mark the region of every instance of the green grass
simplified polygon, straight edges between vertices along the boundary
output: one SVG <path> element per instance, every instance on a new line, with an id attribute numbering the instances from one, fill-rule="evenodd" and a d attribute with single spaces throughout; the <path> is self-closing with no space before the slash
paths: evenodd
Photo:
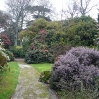
<path id="1" fill-rule="evenodd" d="M 37 71 L 41 73 L 41 72 L 46 71 L 52 70 L 51 69 L 52 64 L 48 63 L 41 63 L 39 64 L 31 64 Z"/>
<path id="2" fill-rule="evenodd" d="M 19 67 L 17 63 L 18 62 L 9 62 L 8 64 L 10 68 L 10 71 L 6 70 L 8 71 L 0 72 L 0 99 L 10 99 L 16 87 L 18 80 L 19 71 Z"/>

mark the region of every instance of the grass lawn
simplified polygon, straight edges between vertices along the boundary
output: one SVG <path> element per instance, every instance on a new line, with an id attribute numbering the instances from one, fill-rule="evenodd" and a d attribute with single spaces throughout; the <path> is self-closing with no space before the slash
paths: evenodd
<path id="1" fill-rule="evenodd" d="M 48 63 L 42 63 L 38 64 L 31 64 L 37 71 L 41 73 L 41 72 L 45 71 L 49 70 L 47 71 L 51 70 L 51 68 L 52 64 Z"/>
<path id="2" fill-rule="evenodd" d="M 10 99 L 16 87 L 18 81 L 19 69 L 17 62 L 9 62 L 8 64 L 10 68 L 10 71 L 0 72 L 0 99 Z"/>

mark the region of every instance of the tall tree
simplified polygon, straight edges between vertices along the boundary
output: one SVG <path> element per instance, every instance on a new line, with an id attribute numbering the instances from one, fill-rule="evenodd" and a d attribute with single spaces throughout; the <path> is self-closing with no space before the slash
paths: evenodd
<path id="1" fill-rule="evenodd" d="M 36 3 L 35 7 L 34 5 L 32 6 L 28 6 L 28 9 L 34 18 L 45 18 L 46 20 L 50 20 L 50 16 L 53 16 L 54 10 L 52 9 L 54 9 L 52 5 L 49 0 L 37 0 Z"/>
<path id="2" fill-rule="evenodd" d="M 91 5 L 92 0 L 78 0 L 79 3 L 77 4 L 79 12 L 82 16 L 83 16 L 90 12 L 96 5 L 95 3 L 95 5 Z"/>
<path id="3" fill-rule="evenodd" d="M 8 24 L 9 16 L 8 14 L 2 11 L 0 11 L 0 30 L 2 30 L 6 29 Z"/>
<path id="4" fill-rule="evenodd" d="M 77 16 L 78 12 L 78 9 L 77 4 L 75 0 L 72 0 L 67 6 L 67 8 L 63 10 L 63 12 L 67 18 L 75 18 L 73 17 Z"/>
<path id="5" fill-rule="evenodd" d="M 44 8 L 43 13 L 42 11 L 43 16 L 51 17 L 52 16 L 53 17 L 55 13 L 54 10 L 54 8 L 50 1 L 51 0 L 37 0 L 37 5 L 39 6 L 43 6 Z"/>
<path id="6" fill-rule="evenodd" d="M 98 18 L 97 19 L 99 25 L 99 12 L 98 14 Z"/>
<path id="7" fill-rule="evenodd" d="M 12 23 L 15 23 L 13 24 L 14 26 L 14 41 L 15 39 L 14 44 L 16 46 L 17 46 L 18 34 L 19 31 L 22 30 L 25 17 L 27 16 L 27 12 L 26 8 L 31 2 L 31 0 L 7 0 L 6 3 L 8 7 L 8 11 L 11 15 L 12 17 Z"/>
<path id="8" fill-rule="evenodd" d="M 51 10 L 47 8 L 46 8 L 43 6 L 29 6 L 29 9 L 28 9 L 33 15 L 33 17 L 37 19 L 38 18 L 43 18 L 50 21 L 50 19 L 48 15 L 47 17 L 48 12 L 49 14 Z"/>
<path id="9" fill-rule="evenodd" d="M 92 6 L 92 1 L 94 0 L 72 0 L 68 2 L 67 5 L 66 9 L 63 10 L 64 13 L 67 18 L 74 18 L 76 16 L 84 16 L 88 14 L 93 8 L 97 6 L 97 4 L 93 4 Z"/>

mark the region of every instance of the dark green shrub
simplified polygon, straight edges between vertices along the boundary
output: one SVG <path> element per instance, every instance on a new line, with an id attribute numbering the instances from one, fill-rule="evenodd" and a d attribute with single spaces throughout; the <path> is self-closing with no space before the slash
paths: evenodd
<path id="1" fill-rule="evenodd" d="M 53 55 L 52 54 L 48 52 L 48 50 L 41 49 L 43 50 L 39 49 L 33 49 L 35 50 L 28 51 L 28 52 L 25 57 L 25 62 L 28 63 L 38 63 L 49 62 L 49 63 L 53 62 Z"/>
<path id="2" fill-rule="evenodd" d="M 40 81 L 45 83 L 49 83 L 50 73 L 50 71 L 45 71 L 43 72 L 42 72 L 39 79 L 40 79 Z"/>
<path id="3" fill-rule="evenodd" d="M 21 46 L 18 46 L 14 47 L 10 47 L 10 51 L 14 54 L 14 57 L 19 58 L 24 58 L 25 57 L 25 53 L 26 53 L 22 47 Z"/>
<path id="4" fill-rule="evenodd" d="M 65 53 L 71 49 L 71 46 L 70 45 L 66 45 L 62 44 L 64 45 L 57 43 L 59 44 L 55 43 L 50 47 L 50 52 L 52 53 L 54 57 L 54 61 L 56 61 L 56 58 L 60 55 L 67 54 Z"/>
<path id="5" fill-rule="evenodd" d="M 66 34 L 65 39 L 66 37 L 67 43 L 67 44 L 71 44 L 73 46 L 89 46 L 94 45 L 94 43 L 93 39 L 95 39 L 95 35 L 97 34 L 97 30 L 96 26 L 97 22 L 89 16 L 83 16 L 79 17 L 75 17 L 74 19 L 69 19 L 64 21 L 63 27 Z"/>
<path id="6" fill-rule="evenodd" d="M 58 61 L 55 62 L 53 68 L 51 72 L 50 83 L 50 84 L 53 89 L 57 89 L 74 90 L 78 90 L 83 91 L 81 90 L 86 89 L 95 90 L 99 88 L 99 83 L 96 82 L 99 82 L 99 55 L 99 51 L 95 50 L 96 49 L 92 49 L 81 47 L 76 47 L 78 48 L 73 48 L 67 53 L 65 55 L 61 55 L 58 60 Z"/>

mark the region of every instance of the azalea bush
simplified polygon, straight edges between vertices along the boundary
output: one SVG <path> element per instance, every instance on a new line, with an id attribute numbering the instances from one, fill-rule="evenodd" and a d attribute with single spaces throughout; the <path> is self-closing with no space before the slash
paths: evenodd
<path id="1" fill-rule="evenodd" d="M 97 90 L 98 92 L 99 84 L 99 51 L 95 50 L 96 49 L 91 49 L 83 47 L 76 47 L 78 48 L 73 48 L 66 53 L 65 55 L 61 55 L 58 60 L 58 61 L 55 62 L 52 69 L 51 74 L 50 81 L 50 85 L 53 89 L 58 90 L 56 89 L 62 90 L 62 89 L 71 91 L 75 90 L 79 91 L 86 90 Z"/>

